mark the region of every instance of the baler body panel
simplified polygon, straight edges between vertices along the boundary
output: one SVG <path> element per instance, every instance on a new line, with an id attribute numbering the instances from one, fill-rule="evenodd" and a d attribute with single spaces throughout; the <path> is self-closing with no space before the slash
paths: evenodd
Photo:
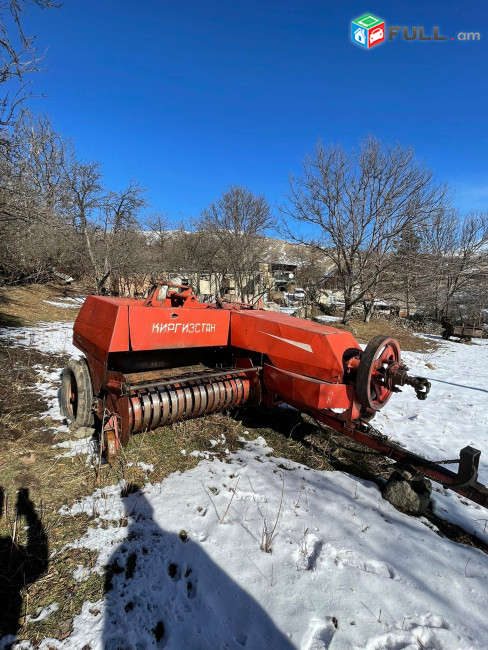
<path id="1" fill-rule="evenodd" d="M 333 383 L 342 383 L 344 374 L 344 354 L 346 350 L 361 350 L 354 337 L 348 332 L 286 315 L 263 311 L 233 311 L 231 315 L 231 346 L 266 354 L 274 367 Z"/>
<path id="2" fill-rule="evenodd" d="M 227 346 L 229 341 L 230 311 L 216 309 L 174 308 L 143 306 L 129 307 L 130 350 L 135 351 L 169 349 L 183 349 L 201 347 L 214 347 Z"/>
<path id="3" fill-rule="evenodd" d="M 300 404 L 305 409 L 311 407 L 318 410 L 333 409 L 346 411 L 354 401 L 354 387 L 349 385 L 326 382 L 281 369 L 265 364 L 263 374 L 263 381 L 268 391 L 272 392 L 279 397 L 283 396 L 295 404 Z"/>
<path id="4" fill-rule="evenodd" d="M 157 306 L 145 306 L 140 300 L 94 296 L 87 296 L 75 322 L 73 340 L 76 346 L 102 363 L 106 363 L 109 353 L 198 348 L 226 347 L 229 343 L 230 310 L 209 309 L 200 304 L 189 307 L 172 308 Z"/>
<path id="5" fill-rule="evenodd" d="M 116 352 L 129 350 L 129 305 L 136 303 L 138 301 L 127 299 L 114 299 L 96 296 L 88 296 L 85 301 L 79 313 L 74 326 L 73 342 L 78 348 L 94 357 L 100 362 L 105 363 L 109 352 Z"/>

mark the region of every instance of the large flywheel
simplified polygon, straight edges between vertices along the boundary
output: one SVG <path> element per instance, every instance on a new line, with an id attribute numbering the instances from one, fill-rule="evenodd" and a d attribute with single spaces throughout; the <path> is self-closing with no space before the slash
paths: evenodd
<path id="1" fill-rule="evenodd" d="M 393 390 L 388 378 L 388 369 L 395 365 L 400 364 L 401 358 L 401 353 L 399 345 L 395 339 L 383 335 L 379 335 L 371 340 L 362 354 L 356 376 L 356 395 L 361 405 L 374 411 L 380 410 L 390 398 Z"/>

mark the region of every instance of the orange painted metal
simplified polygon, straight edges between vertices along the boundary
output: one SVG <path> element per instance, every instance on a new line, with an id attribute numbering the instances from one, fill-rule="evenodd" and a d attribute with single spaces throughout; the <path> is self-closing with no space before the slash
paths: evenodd
<path id="1" fill-rule="evenodd" d="M 161 308 L 150 306 L 146 307 L 138 305 L 129 309 L 129 325 L 130 347 L 132 351 L 185 348 L 227 346 L 229 341 L 230 312 L 225 310 L 209 309 L 199 309 L 183 307 L 179 308 Z"/>
<path id="2" fill-rule="evenodd" d="M 266 354 L 274 367 L 333 383 L 342 383 L 344 375 L 344 355 L 347 350 L 357 350 L 359 354 L 361 350 L 353 335 L 348 332 L 286 315 L 263 311 L 232 311 L 231 316 L 231 334 L 230 341 L 232 346 Z"/>
<path id="3" fill-rule="evenodd" d="M 79 348 L 91 355 L 100 362 L 106 362 L 109 352 L 125 351 L 129 349 L 129 323 L 128 319 L 129 307 L 138 301 L 127 299 L 119 299 L 94 296 L 87 296 L 75 322 L 73 338 L 73 343 Z"/>
<path id="4" fill-rule="evenodd" d="M 343 411 L 333 415 L 339 419 L 355 417 L 359 414 L 352 383 L 348 379 L 354 356 L 360 356 L 360 348 L 351 333 L 281 314 L 252 309 L 248 305 L 233 303 L 200 304 L 189 288 L 181 287 L 182 292 L 170 291 L 164 300 L 157 301 L 157 290 L 145 301 L 140 300 L 90 296 L 86 300 L 74 326 L 74 342 L 86 355 L 91 372 L 95 395 L 99 401 L 108 399 L 115 410 L 123 406 L 122 437 L 125 443 L 130 433 L 177 420 L 217 411 L 246 402 L 259 404 L 264 387 L 267 403 L 273 403 L 277 399 L 323 411 Z M 175 363 L 166 366 L 165 357 L 154 357 L 154 364 L 148 354 L 196 349 L 231 350 L 235 368 L 241 368 L 245 381 L 232 374 L 220 379 L 218 371 L 201 380 L 200 372 L 191 372 L 199 365 L 175 368 Z M 110 370 L 110 359 L 124 353 L 125 374 Z M 147 390 L 123 394 L 125 386 L 138 386 L 146 382 Z M 255 372 L 256 354 L 266 363 L 260 376 Z M 146 355 L 133 367 L 129 362 L 138 354 Z"/>
<path id="5" fill-rule="evenodd" d="M 288 371 L 275 368 L 275 367 L 265 363 L 263 373 L 263 381 L 268 391 L 274 393 L 285 401 L 290 400 L 303 406 L 302 410 L 312 408 L 321 410 L 328 409 L 349 409 L 354 398 L 354 387 L 349 385 L 326 382 Z"/>
<path id="6" fill-rule="evenodd" d="M 124 299 L 91 296 L 86 299 L 74 327 L 74 343 L 85 353 L 90 369 L 96 398 L 122 417 L 121 440 L 125 445 L 131 433 L 174 421 L 217 411 L 247 402 L 257 404 L 264 396 L 269 404 L 282 400 L 306 410 L 311 408 L 330 413 L 339 420 L 353 419 L 360 415 L 353 384 L 349 379 L 352 368 L 357 365 L 353 359 L 362 353 L 351 333 L 281 314 L 252 309 L 249 305 L 233 303 L 200 304 L 190 288 L 180 287 L 181 291 L 170 291 L 165 299 L 157 301 L 157 288 L 147 300 Z M 188 365 L 188 353 L 183 367 L 177 368 L 178 354 L 168 366 L 164 351 L 187 351 L 193 349 L 230 350 L 234 367 L 243 371 L 226 375 L 208 368 L 200 374 L 197 357 L 193 361 L 198 365 Z M 124 373 L 110 370 L 111 363 L 119 363 L 117 355 L 123 354 Z M 265 365 L 262 373 L 255 372 L 256 361 Z M 132 366 L 130 359 L 139 360 Z"/>
<path id="7" fill-rule="evenodd" d="M 115 352 L 202 347 L 227 346 L 229 341 L 230 311 L 217 309 L 202 309 L 195 306 L 174 308 L 148 305 L 136 300 L 88 296 L 75 322 L 73 340 L 75 345 L 101 362 L 106 362 L 109 353 Z M 196 303 L 201 307 L 207 306 Z"/>

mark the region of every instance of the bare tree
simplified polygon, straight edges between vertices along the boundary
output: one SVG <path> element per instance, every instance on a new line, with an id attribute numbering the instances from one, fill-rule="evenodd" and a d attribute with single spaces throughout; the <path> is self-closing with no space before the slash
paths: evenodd
<path id="1" fill-rule="evenodd" d="M 10 168 L 9 178 L 2 176 L 2 186 L 5 190 L 14 178 L 22 182 L 24 189 L 28 188 L 39 197 L 47 210 L 52 213 L 60 208 L 64 178 L 64 168 L 73 155 L 73 149 L 71 143 L 54 131 L 47 117 L 43 115 L 35 116 L 29 111 L 23 111 L 19 117 L 13 125 L 13 131 L 8 148 L 0 147 L 0 159 L 8 164 Z M 17 214 L 15 219 L 29 220 L 29 213 Z M 0 210 L 0 221 L 9 217 Z M 18 191 L 14 193 L 18 196 Z"/>
<path id="2" fill-rule="evenodd" d="M 176 239 L 173 243 L 173 270 L 179 269 L 184 277 L 188 278 L 190 284 L 197 293 L 201 293 L 201 280 L 203 275 L 208 276 L 210 286 L 215 285 L 220 287 L 220 258 L 219 254 L 220 250 L 219 240 L 210 232 L 202 228 L 196 219 L 190 224 L 191 230 L 187 230 L 189 224 L 180 224 Z"/>
<path id="3" fill-rule="evenodd" d="M 398 239 L 407 226 L 416 229 L 439 210 L 445 198 L 446 190 L 434 183 L 432 173 L 416 160 L 412 149 L 404 149 L 399 146 L 382 146 L 375 138 L 369 137 L 361 143 L 359 150 L 348 154 L 338 145 L 326 149 L 319 141 L 313 154 L 305 158 L 302 177 L 291 177 L 288 203 L 283 209 L 284 215 L 293 217 L 295 222 L 307 225 L 308 231 L 300 232 L 300 226 L 286 226 L 287 234 L 294 241 L 319 250 L 336 265 L 343 289 L 345 305 L 343 322 L 349 321 L 352 307 L 367 296 L 373 305 L 378 286 L 392 262 L 392 253 Z"/>
<path id="4" fill-rule="evenodd" d="M 147 206 L 144 189 L 135 181 L 131 180 L 126 188 L 119 192 L 110 191 L 102 199 L 103 208 L 100 221 L 95 228 L 95 232 L 102 251 L 102 260 L 99 266 L 103 271 L 97 280 L 97 290 L 100 294 L 105 291 L 106 282 L 117 267 L 127 257 L 136 260 L 138 253 L 138 246 L 136 246 L 136 238 L 129 236 L 140 227 L 139 214 L 141 210 Z M 127 244 L 132 248 L 126 249 Z"/>
<path id="5" fill-rule="evenodd" d="M 22 23 L 24 14 L 29 5 L 43 9 L 56 7 L 60 6 L 49 0 L 11 0 L 0 2 L 0 83 L 5 88 L 0 96 L 0 127 L 6 127 L 11 124 L 17 109 L 28 95 L 26 88 L 30 74 L 39 71 L 39 65 L 42 58 L 37 53 L 34 36 L 27 36 L 24 31 Z M 8 32 L 7 21 L 14 25 L 14 29 Z"/>
<path id="6" fill-rule="evenodd" d="M 320 305 L 320 300 L 323 295 L 323 284 L 326 272 L 327 262 L 322 253 L 315 248 L 305 247 L 296 247 L 294 254 L 297 265 L 294 281 L 298 286 L 303 287 L 306 293 L 306 302 L 316 306 Z"/>
<path id="7" fill-rule="evenodd" d="M 139 211 L 147 205 L 144 195 L 145 191 L 132 179 L 127 188 L 119 192 L 104 192 L 100 162 L 83 163 L 72 159 L 70 166 L 65 169 L 65 175 L 67 210 L 71 216 L 74 227 L 82 234 L 94 277 L 97 293 L 106 292 L 106 284 L 120 257 L 137 256 L 137 250 L 128 250 L 121 246 L 122 241 L 127 242 L 127 232 L 135 230 L 139 227 Z"/>
<path id="8" fill-rule="evenodd" d="M 0 224 L 3 236 L 0 240 L 0 281 L 15 282 L 43 281 L 49 278 L 55 266 L 59 266 L 76 277 L 91 276 L 98 292 L 104 292 L 109 278 L 116 287 L 120 275 L 134 269 L 133 263 L 147 244 L 146 237 L 135 236 L 140 227 L 139 211 L 147 205 L 143 189 L 133 180 L 122 192 L 107 191 L 104 187 L 100 162 L 79 162 L 71 144 L 54 131 L 45 116 L 35 117 L 25 111 L 15 123 L 9 147 L 0 147 Z"/>
<path id="9" fill-rule="evenodd" d="M 218 245 L 214 259 L 214 266 L 221 275 L 221 282 L 232 274 L 235 284 L 235 289 L 239 300 L 248 301 L 256 292 L 257 268 L 262 259 L 264 244 L 263 238 L 266 232 L 273 224 L 269 205 L 264 196 L 256 195 L 244 187 L 231 185 L 216 202 L 212 203 L 201 213 L 200 229 L 207 232 Z"/>
<path id="10" fill-rule="evenodd" d="M 438 318 L 448 315 L 457 295 L 460 296 L 456 303 L 469 301 L 470 290 L 478 291 L 476 286 L 488 262 L 488 213 L 472 213 L 462 216 L 453 210 L 441 212 L 432 219 L 424 231 L 427 244 L 427 259 L 430 282 L 423 301 L 432 307 L 434 315 Z"/>
<path id="11" fill-rule="evenodd" d="M 82 235 L 87 253 L 89 258 L 97 287 L 103 287 L 108 276 L 104 270 L 96 254 L 93 238 L 94 234 L 94 223 L 98 218 L 103 205 L 103 190 L 101 166 L 99 162 L 82 163 L 73 158 L 65 167 L 64 172 L 66 211 L 70 215 L 74 229 Z"/>
<path id="12" fill-rule="evenodd" d="M 55 132 L 45 117 L 35 118 L 25 111 L 15 123 L 9 148 L 0 147 L 0 224 L 3 236 L 0 241 L 0 275 L 9 282 L 28 281 L 39 281 L 47 278 L 55 265 L 67 261 L 69 247 L 73 245 L 73 232 L 69 228 L 63 213 L 63 163 L 70 155 L 70 146 Z M 72 253 L 69 257 L 72 266 L 73 257 Z"/>
<path id="13" fill-rule="evenodd" d="M 170 252 L 173 236 L 172 238 L 173 231 L 171 227 L 171 217 L 159 211 L 156 211 L 148 216 L 145 224 L 153 234 L 150 243 L 154 242 L 156 244 L 157 254 L 157 263 L 161 270 L 168 269 L 168 257 Z"/>

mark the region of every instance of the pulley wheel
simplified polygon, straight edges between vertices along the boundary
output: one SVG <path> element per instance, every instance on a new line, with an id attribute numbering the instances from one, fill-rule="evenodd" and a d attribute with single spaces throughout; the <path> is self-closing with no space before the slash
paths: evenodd
<path id="1" fill-rule="evenodd" d="M 356 376 L 356 396 L 361 405 L 374 411 L 380 410 L 388 401 L 392 393 L 385 385 L 385 373 L 388 366 L 395 362 L 400 362 L 401 354 L 399 343 L 394 339 L 380 334 L 371 340 L 362 354 Z"/>

